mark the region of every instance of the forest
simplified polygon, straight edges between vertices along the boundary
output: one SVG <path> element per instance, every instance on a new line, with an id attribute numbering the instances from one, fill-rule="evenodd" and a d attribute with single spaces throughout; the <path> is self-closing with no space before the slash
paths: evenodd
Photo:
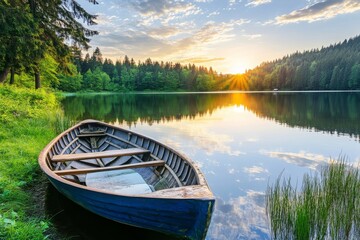
<path id="1" fill-rule="evenodd" d="M 57 81 L 53 82 L 53 87 L 60 90 L 69 92 L 84 91 L 145 91 L 205 91 L 218 90 L 217 83 L 229 78 L 229 75 L 225 75 L 219 74 L 210 67 L 209 69 L 201 66 L 195 66 L 194 64 L 182 65 L 179 63 L 153 61 L 149 58 L 142 62 L 137 62 L 132 58 L 125 56 L 123 61 L 118 60 L 114 63 L 111 59 L 103 59 L 102 54 L 100 49 L 96 47 L 91 56 L 88 52 L 84 58 L 81 57 L 81 51 L 77 49 L 73 62 L 74 66 L 72 66 L 73 74 L 60 74 Z"/>
<path id="2" fill-rule="evenodd" d="M 273 61 L 265 62 L 243 74 L 234 75 L 217 73 L 213 68 L 186 64 L 158 61 L 154 61 L 149 58 L 141 62 L 127 56 L 120 56 L 116 61 L 103 57 L 100 49 L 96 47 L 91 54 L 89 50 L 90 37 L 99 33 L 80 24 L 77 20 L 81 20 L 88 26 L 95 25 L 96 15 L 88 14 L 76 1 L 70 0 L 53 3 L 31 0 L 27 1 L 13 0 L 0 3 L 0 83 L 20 86 L 40 88 L 45 87 L 66 92 L 91 91 L 113 91 L 117 92 L 134 91 L 178 91 L 265 90 L 360 90 L 360 40 L 359 36 L 329 46 L 302 52 L 297 52 Z M 89 0 L 96 5 L 97 1 Z M 85 51 L 89 52 L 83 57 Z"/>
<path id="3" fill-rule="evenodd" d="M 303 52 L 298 52 L 274 61 L 263 63 L 257 67 L 242 74 L 234 75 L 218 73 L 211 68 L 198 67 L 193 64 L 185 65 L 168 62 L 154 62 L 149 58 L 144 62 L 136 62 L 126 56 L 123 61 L 117 60 L 115 64 L 109 59 L 103 59 L 100 49 L 96 48 L 92 55 L 87 54 L 83 59 L 79 51 L 73 61 L 76 68 L 76 74 L 70 75 L 60 75 L 58 83 L 53 86 L 63 91 L 78 91 L 82 90 L 105 91 L 202 91 L 229 90 L 271 90 L 275 89 L 284 90 L 360 90 L 360 36 L 330 46 Z"/>
<path id="4" fill-rule="evenodd" d="M 298 52 L 274 61 L 263 63 L 257 67 L 246 72 L 243 76 L 248 85 L 248 90 L 271 90 L 275 89 L 284 90 L 360 90 L 360 37 L 358 36 L 336 44 L 321 48 L 303 52 L 303 53 Z"/>

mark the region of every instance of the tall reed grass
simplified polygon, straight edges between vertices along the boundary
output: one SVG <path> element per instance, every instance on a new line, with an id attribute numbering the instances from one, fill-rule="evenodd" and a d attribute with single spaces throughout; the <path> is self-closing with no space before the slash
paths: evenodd
<path id="1" fill-rule="evenodd" d="M 63 111 L 59 110 L 55 113 L 53 122 L 54 124 L 54 129 L 57 134 L 59 134 L 66 130 L 75 124 L 76 122 L 73 120 L 64 115 Z"/>
<path id="2" fill-rule="evenodd" d="M 360 239 L 360 173 L 359 166 L 349 165 L 345 159 L 342 157 L 336 161 L 332 161 L 327 165 L 322 167 L 319 173 L 314 175 L 306 174 L 303 179 L 301 190 L 297 192 L 296 187 L 291 185 L 291 178 L 286 178 L 282 179 L 282 175 L 279 176 L 273 186 L 268 186 L 266 197 L 266 209 L 269 221 L 272 239 Z"/>

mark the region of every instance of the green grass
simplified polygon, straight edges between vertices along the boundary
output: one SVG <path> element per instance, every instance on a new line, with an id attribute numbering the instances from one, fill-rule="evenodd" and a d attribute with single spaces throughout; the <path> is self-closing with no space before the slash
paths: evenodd
<path id="1" fill-rule="evenodd" d="M 39 176 L 40 173 L 37 161 L 38 154 L 47 143 L 55 136 L 54 123 L 54 117 L 58 107 L 56 98 L 54 94 L 43 91 L 39 91 L 10 87 L 0 86 L 0 122 L 1 126 L 0 131 L 0 239 L 46 239 L 45 232 L 49 225 L 44 216 L 33 216 L 28 213 L 32 212 L 35 204 L 32 194 L 29 188 Z"/>
<path id="2" fill-rule="evenodd" d="M 350 166 L 343 157 L 337 161 L 333 161 L 328 165 L 321 168 L 320 173 L 313 176 L 308 174 L 304 175 L 301 191 L 296 191 L 296 187 L 292 187 L 290 178 L 281 180 L 281 174 L 273 186 L 268 186 L 266 197 L 266 209 L 269 220 L 272 238 L 275 239 L 360 239 L 360 171 L 358 166 Z"/>

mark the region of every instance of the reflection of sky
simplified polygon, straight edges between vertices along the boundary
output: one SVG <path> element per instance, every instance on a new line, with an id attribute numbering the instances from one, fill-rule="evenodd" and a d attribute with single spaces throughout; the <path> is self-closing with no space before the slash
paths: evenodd
<path id="1" fill-rule="evenodd" d="M 348 157 L 349 161 L 358 162 L 360 158 L 359 143 L 347 136 L 340 136 L 281 125 L 271 120 L 259 118 L 242 106 L 219 109 L 209 114 L 191 119 L 186 119 L 149 125 L 139 123 L 131 129 L 170 145 L 192 158 L 200 167 L 206 176 L 208 182 L 217 199 L 216 206 L 207 239 L 268 239 L 268 232 L 265 213 L 264 193 L 269 182 L 270 185 L 283 171 L 283 176 L 289 176 L 296 181 L 300 182 L 304 173 L 315 170 L 322 164 L 326 163 L 330 157 L 335 158 L 342 154 Z"/>

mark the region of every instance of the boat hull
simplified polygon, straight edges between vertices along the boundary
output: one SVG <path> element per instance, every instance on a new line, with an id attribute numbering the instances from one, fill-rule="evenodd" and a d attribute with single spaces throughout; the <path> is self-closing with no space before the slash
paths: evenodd
<path id="1" fill-rule="evenodd" d="M 85 120 L 65 131 L 48 144 L 39 155 L 39 165 L 57 190 L 71 200 L 97 215 L 128 225 L 152 230 L 188 239 L 205 239 L 210 222 L 215 200 L 213 194 L 209 188 L 203 175 L 195 164 L 185 156 L 168 146 L 148 137 L 105 123 L 93 120 Z M 111 187 L 104 189 L 97 188 L 87 184 L 85 172 L 127 167 L 133 168 L 139 164 L 144 168 L 137 171 L 155 191 L 146 194 L 142 193 L 132 194 L 118 193 Z M 141 149 L 141 154 L 146 150 L 148 156 L 139 157 L 135 155 L 133 147 L 137 152 Z M 90 156 L 90 160 L 81 161 L 86 157 Z M 127 160 L 131 164 L 124 164 Z M 107 158 L 114 155 L 114 158 Z M 71 162 L 65 165 L 64 162 Z"/>
<path id="2" fill-rule="evenodd" d="M 177 199 L 140 197 L 117 195 L 83 189 L 62 182 L 49 176 L 49 180 L 57 190 L 71 200 L 86 209 L 100 216 L 120 223 L 161 232 L 171 235 L 187 239 L 204 239 L 210 222 L 215 200 L 213 199 Z"/>

